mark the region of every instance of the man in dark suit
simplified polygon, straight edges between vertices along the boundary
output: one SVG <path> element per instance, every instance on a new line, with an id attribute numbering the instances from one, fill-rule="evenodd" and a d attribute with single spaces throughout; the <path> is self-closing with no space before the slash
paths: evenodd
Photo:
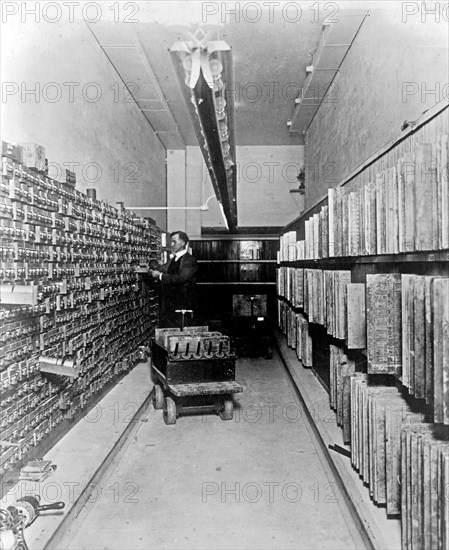
<path id="1" fill-rule="evenodd" d="M 150 270 L 152 277 L 160 281 L 160 304 L 159 327 L 179 327 L 181 323 L 181 315 L 174 311 L 182 309 L 189 309 L 195 312 L 196 306 L 195 286 L 197 269 L 197 263 L 195 259 L 188 251 L 188 247 L 189 239 L 186 233 L 180 231 L 171 232 L 171 243 L 172 257 L 167 263 L 161 266 L 156 270 Z M 185 316 L 186 325 L 190 321 L 192 317 Z"/>

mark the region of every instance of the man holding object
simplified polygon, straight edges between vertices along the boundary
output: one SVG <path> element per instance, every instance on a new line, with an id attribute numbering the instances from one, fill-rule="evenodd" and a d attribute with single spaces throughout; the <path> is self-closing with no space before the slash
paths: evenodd
<path id="1" fill-rule="evenodd" d="M 195 286 L 197 269 L 197 263 L 195 259 L 188 251 L 188 247 L 189 239 L 186 233 L 180 231 L 171 232 L 171 246 L 172 254 L 169 261 L 155 270 L 151 269 L 150 273 L 153 278 L 160 280 L 160 294 L 159 327 L 179 327 L 181 323 L 181 317 L 179 313 L 175 313 L 176 310 L 185 309 L 189 309 L 195 312 L 196 306 Z M 186 325 L 192 319 L 186 316 Z"/>

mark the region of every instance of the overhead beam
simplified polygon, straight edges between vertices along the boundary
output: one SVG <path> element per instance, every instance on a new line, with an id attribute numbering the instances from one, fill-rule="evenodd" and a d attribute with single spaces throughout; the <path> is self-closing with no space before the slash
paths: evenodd
<path id="1" fill-rule="evenodd" d="M 186 106 L 192 121 L 196 137 L 209 172 L 214 191 L 223 211 L 229 231 L 233 232 L 237 231 L 236 171 L 234 110 L 232 53 L 229 46 L 222 41 L 216 41 L 198 44 L 191 42 L 176 42 L 170 50 L 172 59 Z M 225 164 L 225 160 L 217 115 L 217 107 L 212 77 L 209 73 L 209 56 L 213 52 L 214 59 L 220 61 L 222 68 L 223 80 L 225 88 L 218 95 L 226 100 L 227 136 L 225 140 L 229 145 L 229 153 L 234 165 L 230 167 Z M 183 62 L 195 51 L 197 63 L 190 72 L 186 72 Z"/>

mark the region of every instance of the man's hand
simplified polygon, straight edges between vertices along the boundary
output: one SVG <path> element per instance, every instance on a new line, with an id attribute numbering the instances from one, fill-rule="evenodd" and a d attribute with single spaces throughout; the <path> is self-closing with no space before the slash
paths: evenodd
<path id="1" fill-rule="evenodd" d="M 150 270 L 150 272 L 151 276 L 155 279 L 159 279 L 160 277 L 161 272 L 157 270 Z"/>

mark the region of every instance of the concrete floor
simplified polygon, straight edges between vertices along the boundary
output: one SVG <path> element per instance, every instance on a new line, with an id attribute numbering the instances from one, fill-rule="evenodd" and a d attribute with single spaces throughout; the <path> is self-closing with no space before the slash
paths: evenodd
<path id="1" fill-rule="evenodd" d="M 260 359 L 238 359 L 236 379 L 244 386 L 243 394 L 236 395 L 234 420 L 224 422 L 214 415 L 180 417 L 175 426 L 165 426 L 161 412 L 149 408 L 120 452 L 109 475 L 104 478 L 94 498 L 96 502 L 87 504 L 67 533 L 65 548 L 72 550 L 91 549 L 198 549 L 202 548 L 287 549 L 342 549 L 363 548 L 363 544 L 347 513 L 343 500 L 333 479 L 328 478 L 299 404 L 279 358 L 275 355 L 272 361 Z"/>

